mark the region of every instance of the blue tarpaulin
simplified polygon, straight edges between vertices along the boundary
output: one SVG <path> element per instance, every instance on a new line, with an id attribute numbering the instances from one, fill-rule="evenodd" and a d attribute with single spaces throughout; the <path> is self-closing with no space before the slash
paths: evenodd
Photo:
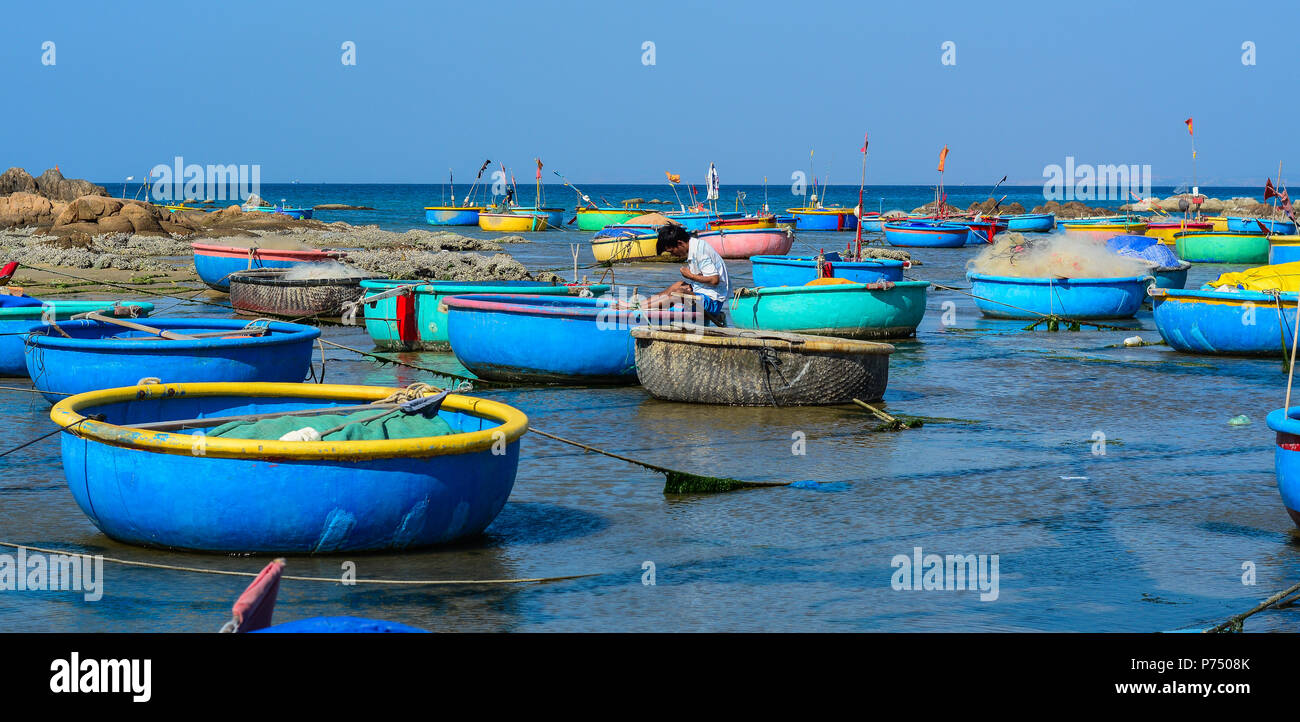
<path id="1" fill-rule="evenodd" d="M 1146 236 L 1128 235 L 1119 235 L 1106 240 L 1107 248 L 1120 255 L 1144 259 L 1156 264 L 1160 268 L 1178 268 L 1182 264 L 1175 252 L 1155 238 Z"/>

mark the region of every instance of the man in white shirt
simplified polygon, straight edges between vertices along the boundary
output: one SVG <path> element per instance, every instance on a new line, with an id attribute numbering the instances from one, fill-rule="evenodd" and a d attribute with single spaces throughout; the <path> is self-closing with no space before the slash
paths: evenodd
<path id="1" fill-rule="evenodd" d="M 726 327 L 725 305 L 730 294 L 728 272 L 724 261 L 711 245 L 693 236 L 679 225 L 670 224 L 659 229 L 656 247 L 657 252 L 686 258 L 687 264 L 680 269 L 681 275 L 687 280 L 676 282 L 663 292 L 648 300 L 651 308 L 665 307 L 679 301 L 681 296 L 694 296 L 696 305 L 703 310 L 706 325 L 710 322 L 719 327 Z"/>

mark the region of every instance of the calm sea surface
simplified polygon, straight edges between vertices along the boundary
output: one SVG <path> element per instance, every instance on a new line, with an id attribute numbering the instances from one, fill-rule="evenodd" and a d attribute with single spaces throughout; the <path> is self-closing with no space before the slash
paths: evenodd
<path id="1" fill-rule="evenodd" d="M 738 409 L 658 402 L 639 389 L 546 388 L 475 392 L 517 406 L 540 428 L 659 465 L 754 480 L 817 480 L 822 485 L 679 497 L 662 495 L 662 476 L 532 435 L 524 436 L 517 482 L 507 507 L 483 537 L 457 546 L 405 554 L 289 558 L 288 574 L 335 577 L 352 560 L 360 578 L 490 579 L 589 574 L 591 578 L 538 585 L 394 588 L 284 582 L 276 621 L 340 614 L 385 618 L 440 631 L 747 631 L 839 630 L 908 631 L 1160 631 L 1218 622 L 1300 579 L 1300 538 L 1282 507 L 1274 481 L 1272 439 L 1263 416 L 1282 404 L 1285 376 L 1279 362 L 1181 355 L 1165 347 L 1116 348 L 1126 335 L 1158 340 L 1149 309 L 1139 313 L 1131 331 L 1026 332 L 1024 322 L 983 320 L 969 295 L 933 289 L 917 339 L 896 343 L 885 406 L 889 411 L 962 420 L 898 433 L 873 433 L 874 420 L 850 408 Z M 248 579 L 107 565 L 104 599 L 88 604 L 75 592 L 0 592 L 0 629 L 35 631 L 216 631 Z M 186 566 L 257 571 L 265 559 L 152 551 L 118 544 L 98 532 L 77 508 L 63 481 L 57 437 L 0 459 L 0 540 Z M 331 202 L 371 205 L 378 210 L 318 214 L 321 219 L 377 224 L 396 231 L 423 226 L 421 206 L 439 202 L 439 186 L 299 186 L 264 186 L 264 198 L 306 205 Z M 893 590 L 891 559 L 919 547 L 927 553 L 999 555 L 998 599 L 982 601 L 977 592 Z M 507 249 L 532 269 L 571 269 L 570 244 L 580 244 L 580 266 L 591 264 L 587 233 L 553 230 Z M 327 381 L 395 386 L 438 379 L 410 368 L 376 365 L 346 351 L 328 352 Z M 32 394 L 0 390 L 0 416 L 8 422 L 5 448 L 51 430 L 47 404 Z M 977 249 L 920 249 L 911 277 L 964 288 L 964 265 Z M 911 210 L 933 194 L 924 187 L 868 188 L 866 207 Z M 650 290 L 676 280 L 675 265 L 618 266 L 616 282 Z M 584 187 L 593 198 L 672 198 L 665 185 Z M 852 234 L 802 233 L 794 250 L 841 248 Z M 1294 613 L 1272 612 L 1248 620 L 1247 631 L 1294 629 Z M 327 325 L 324 337 L 355 348 L 372 347 L 363 329 Z M 148 298 L 172 315 L 227 315 L 211 307 Z M 450 354 L 403 354 L 420 365 L 459 370 Z M 960 206 L 988 197 L 989 188 L 953 188 L 949 200 Z M 1041 188 L 1001 190 L 1028 207 L 1041 203 Z M 1198 285 L 1231 267 L 1197 265 L 1188 286 Z M 573 207 L 573 193 L 552 185 L 547 203 Z M 750 284 L 749 263 L 732 261 L 733 286 Z M 832 188 L 828 201 L 854 204 L 857 188 Z M 770 192 L 774 209 L 791 205 L 788 186 Z M 1242 585 L 1243 563 L 1254 565 L 1257 586 Z M 745 188 L 749 206 L 762 202 L 762 186 Z M 655 563 L 655 585 L 642 584 L 646 561 Z M 1204 189 L 1218 197 L 1249 194 L 1242 189 Z M 1103 456 L 1094 453 L 1098 431 L 1107 439 Z M 957 323 L 939 323 L 949 302 Z M 791 453 L 801 432 L 807 453 Z M 1239 413 L 1251 424 L 1227 425 Z"/>

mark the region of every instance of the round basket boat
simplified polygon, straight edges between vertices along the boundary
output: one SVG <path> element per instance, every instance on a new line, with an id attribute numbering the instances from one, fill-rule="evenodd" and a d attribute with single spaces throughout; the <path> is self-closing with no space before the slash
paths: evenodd
<path id="1" fill-rule="evenodd" d="M 1048 315 L 1080 320 L 1121 319 L 1134 317 L 1146 298 L 1146 288 L 1154 282 L 1153 276 L 1109 278 L 1030 278 L 996 276 L 969 272 L 967 276 L 976 304 L 985 316 L 993 318 L 1036 320 Z"/>
<path id="2" fill-rule="evenodd" d="M 225 292 L 229 291 L 229 276 L 237 271 L 267 268 L 287 268 L 307 263 L 321 263 L 343 258 L 347 254 L 337 251 L 309 250 L 282 250 L 252 247 L 243 247 L 196 243 L 191 243 L 196 271 L 202 281 L 215 290 Z"/>
<path id="3" fill-rule="evenodd" d="M 62 301 L 46 301 L 37 306 L 16 306 L 0 308 L 0 376 L 27 376 L 27 368 L 24 359 L 25 333 L 51 322 L 61 322 L 69 320 L 73 315 L 88 312 L 100 312 L 108 315 L 132 318 L 149 316 L 155 306 L 151 303 L 126 303 L 110 301 Z"/>
<path id="4" fill-rule="evenodd" d="M 890 354 L 895 350 L 890 344 L 821 336 L 676 324 L 665 328 L 636 327 L 631 332 L 636 344 L 637 377 L 648 392 L 657 398 L 670 401 L 741 406 L 829 405 L 881 399 L 887 385 Z"/>
<path id="5" fill-rule="evenodd" d="M 129 544 L 222 553 L 332 553 L 412 549 L 447 542 L 483 531 L 501 511 L 513 487 L 518 461 L 518 440 L 528 428 L 525 414 L 500 402 L 457 395 L 447 395 L 436 415 L 451 433 L 433 436 L 332 441 L 285 441 L 204 435 L 220 417 L 352 410 L 384 399 L 398 389 L 350 385 L 183 383 L 114 388 L 82 394 L 61 401 L 50 412 L 51 419 L 69 432 L 61 434 L 64 473 L 74 499 L 93 524 L 113 539 Z"/>
<path id="6" fill-rule="evenodd" d="M 361 299 L 363 292 L 361 281 L 382 277 L 376 273 L 353 276 L 287 280 L 288 269 L 257 269 L 236 272 L 229 276 L 231 303 L 237 311 L 248 314 L 281 316 L 288 318 L 337 317 L 343 313 L 343 306 Z"/>
<path id="7" fill-rule="evenodd" d="M 282 322 L 260 321 L 250 324 L 240 320 L 204 318 L 157 318 L 148 320 L 149 327 L 169 333 L 172 338 L 98 321 L 84 320 L 37 327 L 26 336 L 25 363 L 35 388 L 52 404 L 67 396 L 104 388 L 134 385 L 143 378 L 156 378 L 164 381 L 301 382 L 310 370 L 313 344 L 320 335 L 319 328 Z"/>
<path id="8" fill-rule="evenodd" d="M 1275 470 L 1278 489 L 1285 509 L 1295 524 L 1300 527 L 1300 407 L 1292 407 L 1288 409 L 1277 409 L 1267 414 L 1266 423 L 1276 434 L 1275 441 Z"/>

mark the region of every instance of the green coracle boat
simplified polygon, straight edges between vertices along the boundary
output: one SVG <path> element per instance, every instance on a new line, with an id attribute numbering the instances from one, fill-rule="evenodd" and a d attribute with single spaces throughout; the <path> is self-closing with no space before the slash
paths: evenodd
<path id="1" fill-rule="evenodd" d="M 882 282 L 868 284 L 852 283 L 805 286 L 783 286 L 742 289 L 730 306 L 733 325 L 738 328 L 783 331 L 858 339 L 905 338 L 913 336 L 925 313 L 928 281 Z"/>
<path id="2" fill-rule="evenodd" d="M 630 219 L 646 213 L 645 209 L 635 208 L 603 207 L 597 208 L 585 208 L 579 207 L 576 212 L 578 230 L 594 232 L 601 230 L 608 225 L 614 225 L 622 223 Z"/>
<path id="3" fill-rule="evenodd" d="M 1268 263 L 1269 251 L 1268 235 L 1218 231 L 1186 231 L 1177 233 L 1174 237 L 1176 251 L 1179 259 L 1196 263 L 1222 263 L 1259 265 Z"/>

